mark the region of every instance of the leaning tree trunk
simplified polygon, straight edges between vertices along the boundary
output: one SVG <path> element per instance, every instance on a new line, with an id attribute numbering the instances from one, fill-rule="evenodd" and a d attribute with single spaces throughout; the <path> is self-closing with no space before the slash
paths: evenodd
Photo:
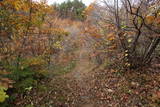
<path id="1" fill-rule="evenodd" d="M 144 64 L 149 63 L 151 61 L 151 57 L 154 51 L 160 42 L 160 37 L 156 38 L 155 38 L 151 44 L 148 50 L 144 56 L 143 61 Z"/>

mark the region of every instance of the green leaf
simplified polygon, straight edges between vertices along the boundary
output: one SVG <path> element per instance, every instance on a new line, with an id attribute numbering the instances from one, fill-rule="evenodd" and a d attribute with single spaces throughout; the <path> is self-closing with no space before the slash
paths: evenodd
<path id="1" fill-rule="evenodd" d="M 6 94 L 5 90 L 6 92 L 7 88 L 0 86 L 0 103 L 4 102 L 6 99 L 6 98 L 10 97 Z"/>

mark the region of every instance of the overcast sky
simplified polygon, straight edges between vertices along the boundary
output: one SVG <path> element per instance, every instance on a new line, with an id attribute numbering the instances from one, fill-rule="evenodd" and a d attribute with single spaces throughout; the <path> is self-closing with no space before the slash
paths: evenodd
<path id="1" fill-rule="evenodd" d="M 68 0 L 47 0 L 48 2 L 48 4 L 59 3 L 61 3 Z M 87 5 L 88 5 L 94 1 L 95 0 L 82 0 L 84 4 L 85 3 Z M 38 1 L 40 0 L 35 0 Z"/>

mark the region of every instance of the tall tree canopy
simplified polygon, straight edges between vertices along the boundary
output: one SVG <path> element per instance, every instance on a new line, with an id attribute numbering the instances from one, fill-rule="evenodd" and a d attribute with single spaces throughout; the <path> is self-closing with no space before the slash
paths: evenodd
<path id="1" fill-rule="evenodd" d="M 83 12 L 84 11 L 86 7 L 84 3 L 83 2 L 78 0 L 72 0 L 74 1 L 67 0 L 69 1 L 66 1 L 61 4 L 56 5 L 56 9 L 59 11 L 60 17 L 65 18 L 69 18 L 79 20 L 83 20 L 84 19 Z"/>

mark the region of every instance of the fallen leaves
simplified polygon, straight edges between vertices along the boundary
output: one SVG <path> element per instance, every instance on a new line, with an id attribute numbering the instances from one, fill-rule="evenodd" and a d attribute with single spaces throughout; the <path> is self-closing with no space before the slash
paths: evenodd
<path id="1" fill-rule="evenodd" d="M 115 91 L 111 89 L 107 89 L 107 90 L 109 93 L 113 93 Z"/>

